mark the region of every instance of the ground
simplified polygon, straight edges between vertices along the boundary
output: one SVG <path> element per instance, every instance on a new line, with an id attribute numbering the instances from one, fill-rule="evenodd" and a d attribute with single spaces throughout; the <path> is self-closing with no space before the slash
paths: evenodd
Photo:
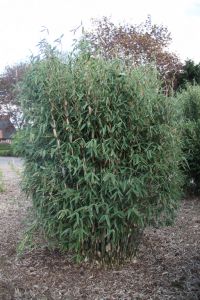
<path id="1" fill-rule="evenodd" d="M 26 221 L 31 209 L 31 204 L 20 191 L 20 184 L 19 172 L 22 163 L 20 159 L 6 158 L 0 158 L 0 167 L 3 172 L 4 192 L 0 194 L 0 300 L 27 300 L 31 299 L 38 300 L 58 300 L 83 299 L 110 300 L 114 299 L 171 300 L 196 300 L 200 298 L 200 199 L 188 199 L 182 201 L 175 224 L 172 226 L 159 229 L 147 229 L 136 259 L 122 267 L 105 270 L 84 263 L 79 266 L 73 262 L 70 255 L 48 250 L 45 246 L 31 251 L 27 251 L 20 257 L 16 250 L 19 242 L 22 238 L 23 232 L 26 227 Z"/>

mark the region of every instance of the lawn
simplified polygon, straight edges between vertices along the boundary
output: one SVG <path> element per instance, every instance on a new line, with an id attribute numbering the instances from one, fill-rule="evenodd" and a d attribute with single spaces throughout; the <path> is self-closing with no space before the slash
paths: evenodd
<path id="1" fill-rule="evenodd" d="M 13 151 L 11 145 L 12 144 L 0 143 L 0 156 L 13 156 Z"/>

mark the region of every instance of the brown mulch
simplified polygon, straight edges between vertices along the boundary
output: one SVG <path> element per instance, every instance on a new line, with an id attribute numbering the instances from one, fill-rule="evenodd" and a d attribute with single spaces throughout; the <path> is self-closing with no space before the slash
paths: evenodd
<path id="1" fill-rule="evenodd" d="M 9 164 L 4 164 L 2 168 L 4 174 L 5 190 L 0 196 L 0 300 L 18 300 L 22 299 L 47 300 L 94 299 L 102 300 L 121 299 L 163 300 L 172 299 L 195 300 L 200 299 L 200 199 L 188 199 L 183 201 L 179 210 L 175 225 L 158 229 L 146 229 L 144 236 L 137 258 L 123 267 L 105 270 L 85 263 L 80 265 L 75 264 L 69 255 L 62 255 L 55 251 L 50 251 L 45 247 L 35 250 L 25 252 L 22 256 L 18 256 L 16 251 L 18 243 L 21 238 L 30 206 L 29 202 L 19 190 L 19 178 Z"/>

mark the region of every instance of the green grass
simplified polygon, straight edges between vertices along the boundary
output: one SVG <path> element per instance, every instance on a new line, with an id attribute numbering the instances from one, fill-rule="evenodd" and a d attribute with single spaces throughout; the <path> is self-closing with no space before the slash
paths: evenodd
<path id="1" fill-rule="evenodd" d="M 1 143 L 0 146 L 0 150 L 9 150 L 11 147 L 11 145 L 6 143 Z"/>
<path id="2" fill-rule="evenodd" d="M 4 144 L 0 144 L 0 156 L 14 156 L 13 152 L 12 147 L 10 144 L 6 144 L 6 143 Z"/>

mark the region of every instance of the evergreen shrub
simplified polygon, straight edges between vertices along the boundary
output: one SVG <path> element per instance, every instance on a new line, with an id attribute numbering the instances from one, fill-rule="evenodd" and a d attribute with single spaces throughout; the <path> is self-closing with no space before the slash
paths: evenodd
<path id="1" fill-rule="evenodd" d="M 21 95 L 26 125 L 17 145 L 18 151 L 25 159 L 24 188 L 27 194 L 31 195 L 38 223 L 50 240 L 54 240 L 60 249 L 72 250 L 77 259 L 94 259 L 104 263 L 120 263 L 134 255 L 145 226 L 168 222 L 174 217 L 174 213 L 180 194 L 180 188 L 182 180 L 179 165 L 182 158 L 179 133 L 176 127 L 176 108 L 173 100 L 164 95 L 155 70 L 151 67 L 135 67 L 127 66 L 120 60 L 107 61 L 101 58 L 93 58 L 89 52 L 81 50 L 65 59 L 46 45 L 40 57 L 34 60 L 23 83 Z"/>
<path id="2" fill-rule="evenodd" d="M 185 91 L 184 89 L 179 95 L 180 102 L 183 107 L 184 124 L 183 137 L 183 151 L 186 161 L 185 171 L 186 179 L 186 191 L 190 193 L 196 194 L 200 194 L 200 85 L 192 85 L 188 84 Z"/>

